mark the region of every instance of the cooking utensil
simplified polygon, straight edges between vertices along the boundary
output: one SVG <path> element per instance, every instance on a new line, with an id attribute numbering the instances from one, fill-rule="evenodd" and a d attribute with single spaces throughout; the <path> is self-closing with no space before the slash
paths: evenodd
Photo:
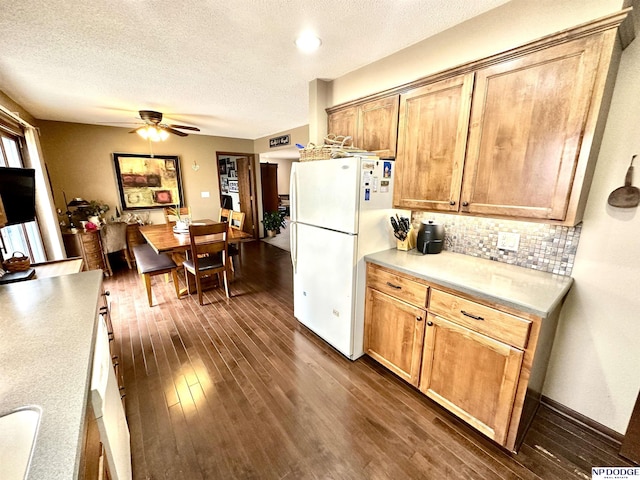
<path id="1" fill-rule="evenodd" d="M 633 170 L 633 164 L 634 160 L 637 155 L 633 155 L 631 162 L 625 177 L 625 185 L 614 190 L 608 197 L 608 204 L 615 207 L 622 208 L 632 208 L 637 207 L 640 203 L 640 189 L 631 185 L 632 184 Z"/>
<path id="2" fill-rule="evenodd" d="M 409 222 L 408 224 L 408 219 L 404 217 L 400 217 L 396 213 L 396 217 L 390 217 L 391 224 L 394 230 L 394 236 L 398 239 L 402 241 L 406 240 L 410 227 Z"/>

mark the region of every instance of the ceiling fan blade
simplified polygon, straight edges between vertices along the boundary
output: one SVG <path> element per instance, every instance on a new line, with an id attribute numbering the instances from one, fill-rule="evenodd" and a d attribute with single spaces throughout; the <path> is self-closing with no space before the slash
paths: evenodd
<path id="1" fill-rule="evenodd" d="M 188 134 L 172 128 L 168 126 L 161 126 L 160 128 L 169 132 L 176 135 L 181 136 L 188 136 Z"/>
<path id="2" fill-rule="evenodd" d="M 177 125 L 170 124 L 166 127 L 184 129 L 194 131 L 198 131 L 199 133 L 200 129 L 198 128 L 189 126 Z"/>

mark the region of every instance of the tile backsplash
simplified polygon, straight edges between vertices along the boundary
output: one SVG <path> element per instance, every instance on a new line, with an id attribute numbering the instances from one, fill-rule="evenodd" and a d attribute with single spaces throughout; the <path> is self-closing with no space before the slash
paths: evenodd
<path id="1" fill-rule="evenodd" d="M 582 226 L 568 227 L 537 223 L 443 214 L 427 212 L 412 212 L 412 222 L 415 229 L 419 228 L 421 220 L 432 220 L 445 226 L 445 249 L 450 251 L 562 275 L 571 275 Z M 514 251 L 498 249 L 498 232 L 511 232 L 520 234 L 518 250 Z"/>

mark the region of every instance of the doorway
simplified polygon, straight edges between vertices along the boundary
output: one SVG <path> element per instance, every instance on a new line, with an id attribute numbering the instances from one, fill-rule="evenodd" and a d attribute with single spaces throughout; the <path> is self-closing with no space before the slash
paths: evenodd
<path id="1" fill-rule="evenodd" d="M 217 152 L 219 190 L 221 195 L 220 206 L 245 213 L 245 220 L 243 230 L 257 239 L 259 232 L 257 221 L 258 217 L 256 194 L 255 155 L 243 153 L 223 152 Z"/>

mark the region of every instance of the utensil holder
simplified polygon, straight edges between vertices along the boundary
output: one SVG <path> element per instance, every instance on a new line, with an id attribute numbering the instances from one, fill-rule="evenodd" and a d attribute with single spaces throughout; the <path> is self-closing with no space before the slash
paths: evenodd
<path id="1" fill-rule="evenodd" d="M 407 251 L 415 248 L 416 244 L 416 234 L 412 226 L 407 233 L 407 237 L 403 240 L 396 239 L 397 243 L 397 250 Z"/>

